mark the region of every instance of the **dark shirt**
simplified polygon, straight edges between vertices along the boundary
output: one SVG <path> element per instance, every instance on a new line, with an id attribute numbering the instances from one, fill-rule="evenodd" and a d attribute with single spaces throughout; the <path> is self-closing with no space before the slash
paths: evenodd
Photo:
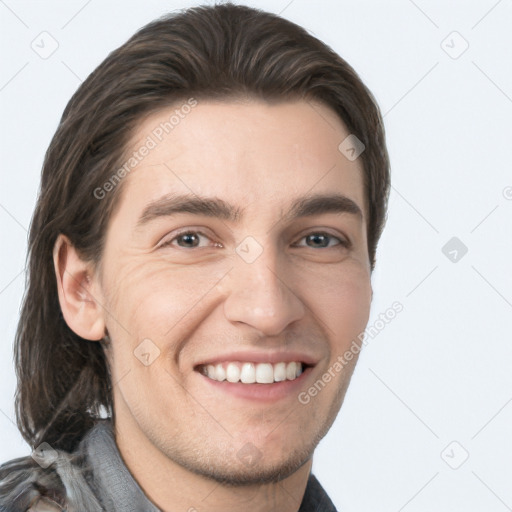
<path id="1" fill-rule="evenodd" d="M 92 512 L 99 510 L 110 512 L 161 512 L 146 496 L 127 468 L 122 459 L 115 440 L 112 424 L 110 420 L 101 420 L 86 434 L 73 454 L 80 463 L 81 486 L 87 486 L 87 491 L 97 500 L 101 508 L 96 507 L 90 507 Z M 302 503 L 298 512 L 337 512 L 335 507 L 314 475 L 310 473 Z M 0 466 L 0 512 L 7 512 L 27 511 L 21 505 L 20 490 L 20 485 L 16 486 L 17 503 L 10 508 L 5 505 L 5 495 L 2 495 L 2 479 L 8 478 L 7 472 L 2 470 L 5 466 Z M 73 478 L 65 469 L 61 469 L 59 475 L 64 483 L 66 479 Z M 34 478 L 27 476 L 26 481 Z M 74 479 L 75 486 L 78 481 Z"/>

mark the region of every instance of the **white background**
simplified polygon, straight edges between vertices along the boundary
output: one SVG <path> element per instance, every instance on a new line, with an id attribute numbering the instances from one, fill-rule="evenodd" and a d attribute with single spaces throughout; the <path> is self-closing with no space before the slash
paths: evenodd
<path id="1" fill-rule="evenodd" d="M 510 333 L 512 325 L 512 170 L 510 158 L 512 102 L 512 4 L 511 0 L 452 1 L 411 0 L 339 2 L 332 1 L 276 0 L 240 2 L 277 13 L 305 27 L 349 61 L 375 95 L 384 115 L 392 167 L 392 192 L 387 226 L 379 247 L 377 268 L 373 277 L 374 297 L 370 325 L 397 299 L 405 309 L 364 348 L 343 407 L 334 425 L 315 453 L 313 470 L 340 511 L 512 511 L 512 346 Z M 197 4 L 183 1 L 7 1 L 0 1 L 2 62 L 0 75 L 1 139 L 0 227 L 1 231 L 0 302 L 0 372 L 0 461 L 30 453 L 12 421 L 15 380 L 11 347 L 23 291 L 27 228 L 33 211 L 43 157 L 67 101 L 78 86 L 103 59 L 143 25 L 165 12 Z M 48 31 L 60 44 L 53 56 L 43 60 L 31 48 L 31 42 L 43 31 Z M 454 263 L 441 250 L 454 235 L 469 249 Z M 470 457 L 457 469 L 450 467 L 460 464 L 466 451 Z M 470 47 L 460 56 L 466 40 Z"/>

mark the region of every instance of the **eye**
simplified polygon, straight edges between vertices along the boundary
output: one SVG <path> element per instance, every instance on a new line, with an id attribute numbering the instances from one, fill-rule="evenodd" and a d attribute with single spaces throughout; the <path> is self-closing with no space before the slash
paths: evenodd
<path id="1" fill-rule="evenodd" d="M 210 240 L 210 238 L 202 232 L 193 230 L 188 230 L 180 233 L 168 240 L 161 244 L 160 247 L 165 247 L 175 245 L 174 243 L 176 240 L 178 246 L 183 248 L 187 248 L 191 249 L 201 247 L 206 247 L 200 245 L 201 237 Z M 222 246 L 215 242 L 214 246 Z"/>
<path id="2" fill-rule="evenodd" d="M 299 239 L 306 241 L 306 245 L 296 243 L 295 247 L 306 247 L 316 249 L 328 249 L 336 247 L 343 248 L 350 248 L 350 242 L 326 232 L 312 232 Z M 161 244 L 159 247 L 176 246 L 187 249 L 192 249 L 204 247 L 208 247 L 208 243 L 201 245 L 201 238 L 212 241 L 209 236 L 200 231 L 190 229 L 181 232 Z M 213 246 L 218 247 L 222 247 L 222 245 L 214 242 Z"/>
<path id="3" fill-rule="evenodd" d="M 350 242 L 341 238 L 335 236 L 325 232 L 311 232 L 300 239 L 302 240 L 306 240 L 306 247 L 317 249 L 322 249 L 335 247 L 340 246 L 338 247 L 349 248 L 350 246 Z M 304 247 L 304 245 L 295 244 L 298 246 Z M 311 245 L 307 243 L 311 241 Z M 334 244 L 330 243 L 334 241 Z"/>

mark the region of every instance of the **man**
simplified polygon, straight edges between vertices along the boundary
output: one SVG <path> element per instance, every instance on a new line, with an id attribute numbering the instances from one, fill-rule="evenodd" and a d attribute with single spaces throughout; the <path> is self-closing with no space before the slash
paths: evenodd
<path id="1" fill-rule="evenodd" d="M 378 240 L 383 229 L 389 189 L 389 165 L 381 116 L 373 97 L 346 62 L 303 29 L 277 16 L 247 7 L 224 4 L 193 9 L 151 22 L 111 55 L 86 80 L 70 100 L 44 161 L 41 188 L 29 238 L 29 283 L 16 337 L 16 362 L 18 374 L 17 417 L 20 430 L 34 450 L 33 456 L 10 461 L 0 468 L 0 510 L 213 511 L 335 511 L 334 506 L 311 472 L 313 451 L 336 419 L 356 363 L 372 299 L 371 278 Z"/>

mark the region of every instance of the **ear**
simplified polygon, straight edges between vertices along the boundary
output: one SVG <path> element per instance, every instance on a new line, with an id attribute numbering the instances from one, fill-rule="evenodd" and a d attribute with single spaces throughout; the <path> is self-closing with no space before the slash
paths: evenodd
<path id="1" fill-rule="evenodd" d="M 54 266 L 56 275 L 59 300 L 64 319 L 71 330 L 84 339 L 93 340 L 101 340 L 105 334 L 105 325 L 102 305 L 103 301 L 100 285 L 90 262 L 84 262 L 80 257 L 68 238 L 60 233 L 54 245 L 53 255 Z"/>

